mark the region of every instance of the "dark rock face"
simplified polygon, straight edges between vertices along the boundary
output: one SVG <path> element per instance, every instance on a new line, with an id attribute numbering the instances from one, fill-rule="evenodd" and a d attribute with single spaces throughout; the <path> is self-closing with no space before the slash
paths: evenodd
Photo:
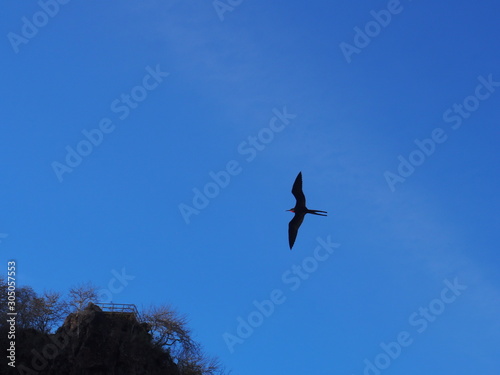
<path id="1" fill-rule="evenodd" d="M 18 354 L 16 374 L 66 375 L 180 375 L 179 370 L 168 353 L 153 345 L 145 324 L 140 324 L 132 314 L 114 313 L 103 312 L 99 307 L 90 303 L 87 308 L 81 312 L 70 314 L 55 334 L 48 335 L 25 332 L 22 342 L 18 343 L 24 347 Z"/>

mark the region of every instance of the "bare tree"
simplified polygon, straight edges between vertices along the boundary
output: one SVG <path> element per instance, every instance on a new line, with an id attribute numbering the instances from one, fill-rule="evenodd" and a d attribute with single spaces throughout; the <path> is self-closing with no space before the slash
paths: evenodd
<path id="1" fill-rule="evenodd" d="M 3 317 L 7 311 L 8 305 L 7 306 L 8 298 L 8 286 L 7 281 L 6 281 L 4 276 L 0 275 L 0 313 Z"/>
<path id="2" fill-rule="evenodd" d="M 65 312 L 69 313 L 82 311 L 88 304 L 90 302 L 96 302 L 98 295 L 98 288 L 90 282 L 82 283 L 72 287 L 69 291 L 69 298 L 66 304 Z"/>
<path id="3" fill-rule="evenodd" d="M 44 333 L 50 333 L 54 327 L 61 323 L 66 314 L 66 302 L 61 300 L 61 294 L 57 292 L 46 292 L 40 297 L 35 297 L 32 303 L 32 307 L 35 316 L 33 323 L 34 328 Z"/>
<path id="4" fill-rule="evenodd" d="M 154 306 L 147 309 L 140 314 L 140 320 L 148 324 L 152 335 L 154 344 L 168 351 L 177 362 L 182 375 L 215 375 L 224 373 L 218 359 L 209 357 L 203 353 L 200 345 L 191 338 L 191 333 L 187 326 L 187 319 L 185 315 L 180 315 L 171 307 L 167 305 L 163 305 L 158 307 Z"/>
<path id="5" fill-rule="evenodd" d="M 178 314 L 174 309 L 167 305 L 163 305 L 158 307 L 153 306 L 141 313 L 140 317 L 141 321 L 146 322 L 150 326 L 154 344 L 159 347 L 165 348 L 174 356 L 179 356 L 184 352 L 188 352 L 194 349 L 195 344 L 191 339 L 189 329 L 186 327 L 187 321 L 186 317 Z"/>
<path id="6" fill-rule="evenodd" d="M 203 352 L 198 344 L 197 349 L 187 353 L 184 353 L 178 361 L 178 365 L 182 375 L 221 375 L 226 373 L 223 368 L 218 358 L 208 356 L 208 355 Z"/>
<path id="7" fill-rule="evenodd" d="M 35 302 L 38 297 L 35 291 L 31 287 L 17 286 L 15 293 L 15 304 L 14 306 L 16 314 L 16 325 L 20 328 L 32 328 L 36 329 L 38 317 L 38 313 L 39 313 L 35 307 Z M 8 285 L 4 278 L 0 278 L 0 294 L 1 304 L 0 308 L 2 313 L 6 313 L 8 308 L 7 303 L 9 290 Z"/>

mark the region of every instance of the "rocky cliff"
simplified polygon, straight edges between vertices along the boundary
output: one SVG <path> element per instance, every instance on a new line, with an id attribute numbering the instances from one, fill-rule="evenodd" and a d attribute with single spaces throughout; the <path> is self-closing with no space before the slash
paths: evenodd
<path id="1" fill-rule="evenodd" d="M 146 324 L 140 324 L 133 314 L 103 312 L 99 307 L 90 303 L 87 308 L 80 312 L 71 314 L 66 318 L 63 325 L 53 334 L 47 335 L 41 334 L 34 330 L 19 330 L 18 335 L 18 346 L 16 356 L 17 369 L 7 369 L 5 374 L 77 375 L 180 375 L 178 368 L 168 353 L 160 348 L 154 346 Z"/>

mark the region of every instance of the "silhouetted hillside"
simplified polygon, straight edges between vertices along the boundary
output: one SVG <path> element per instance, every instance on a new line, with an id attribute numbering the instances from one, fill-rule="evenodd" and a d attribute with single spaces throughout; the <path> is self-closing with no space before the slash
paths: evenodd
<path id="1" fill-rule="evenodd" d="M 46 292 L 38 294 L 29 286 L 18 286 L 15 293 L 15 317 L 8 301 L 13 296 L 9 294 L 9 287 L 4 277 L 0 276 L 0 315 L 9 319 L 0 319 L 0 346 L 5 354 L 0 363 L 0 374 L 61 375 L 154 375 L 158 374 L 171 375 L 222 375 L 226 373 L 216 358 L 206 355 L 199 343 L 192 339 L 186 316 L 181 315 L 168 305 L 153 306 L 138 311 L 134 305 L 128 305 L 108 303 L 94 303 L 97 299 L 97 288 L 89 283 L 83 284 L 70 288 L 66 299 L 60 292 Z M 8 362 L 15 363 L 16 368 L 9 366 Z M 16 356 L 8 358 L 11 352 Z"/>
<path id="2" fill-rule="evenodd" d="M 16 356 L 17 370 L 8 369 L 8 374 L 75 375 L 181 375 L 180 370 L 167 351 L 155 345 L 149 332 L 147 324 L 140 324 L 133 314 L 113 313 L 104 312 L 96 305 L 91 303 L 82 311 L 68 315 L 63 324 L 54 334 L 44 334 L 33 329 L 19 329 L 17 339 L 17 351 Z M 2 332 L 2 338 L 8 336 Z"/>

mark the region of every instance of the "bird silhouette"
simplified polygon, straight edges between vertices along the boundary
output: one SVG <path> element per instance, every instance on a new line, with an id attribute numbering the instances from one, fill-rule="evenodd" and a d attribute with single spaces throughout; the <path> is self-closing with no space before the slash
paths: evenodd
<path id="1" fill-rule="evenodd" d="M 306 214 L 308 213 L 321 216 L 326 216 L 327 211 L 315 210 L 309 210 L 306 206 L 306 199 L 304 194 L 302 190 L 302 175 L 300 171 L 296 178 L 292 188 L 292 193 L 296 199 L 296 203 L 295 207 L 286 211 L 294 212 L 295 214 L 293 218 L 289 223 L 288 236 L 289 234 L 289 245 L 291 250 L 293 246 L 297 236 L 298 230 L 303 221 Z"/>

